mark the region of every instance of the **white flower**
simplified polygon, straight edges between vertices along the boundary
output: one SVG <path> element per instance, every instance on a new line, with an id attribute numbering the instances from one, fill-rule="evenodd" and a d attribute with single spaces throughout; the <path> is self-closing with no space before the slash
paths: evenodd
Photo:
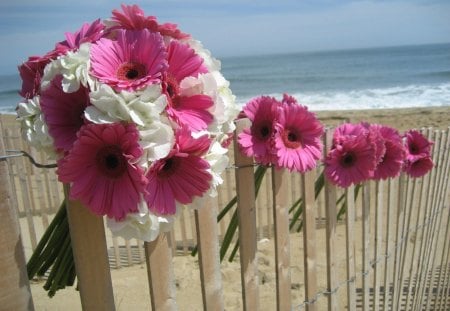
<path id="1" fill-rule="evenodd" d="M 89 55 L 90 43 L 83 43 L 77 51 L 68 51 L 66 55 L 60 56 L 48 64 L 45 68 L 41 84 L 41 88 L 43 89 L 47 88 L 55 76 L 62 75 L 62 88 L 64 92 L 69 93 L 77 91 L 80 87 L 80 83 L 84 86 L 93 88 L 96 84 L 89 74 L 89 64 L 90 66 Z"/>
<path id="2" fill-rule="evenodd" d="M 229 159 L 227 155 L 226 155 L 228 151 L 225 147 L 224 149 L 219 142 L 213 142 L 208 152 L 205 157 L 205 159 L 210 165 L 210 169 L 209 171 L 212 176 L 212 179 L 210 192 L 210 196 L 216 196 L 217 194 L 216 188 L 224 182 L 221 176 L 223 172 L 227 167 L 229 163 Z"/>
<path id="3" fill-rule="evenodd" d="M 147 124 L 159 119 L 159 115 L 163 112 L 167 104 L 167 97 L 162 93 L 160 85 L 151 85 L 140 91 L 133 92 L 123 91 L 116 93 L 110 86 L 103 84 L 98 89 L 91 92 L 90 97 L 92 105 L 87 108 L 85 112 L 86 118 L 92 122 L 97 123 L 110 123 L 120 121 L 132 121 L 141 127 Z"/>
<path id="4" fill-rule="evenodd" d="M 155 240 L 159 234 L 160 230 L 160 222 L 157 216 L 149 213 L 146 203 L 142 200 L 138 206 L 139 212 L 135 213 L 129 213 L 123 221 L 117 221 L 112 218 L 107 218 L 107 224 L 113 234 L 128 239 L 137 238 L 149 242 Z"/>
<path id="5" fill-rule="evenodd" d="M 45 152 L 50 156 L 54 156 L 55 152 L 53 146 L 53 139 L 49 134 L 47 126 L 40 108 L 40 100 L 39 96 L 35 96 L 35 97 L 24 102 L 19 103 L 17 109 L 18 120 L 22 121 L 21 122 L 22 137 L 34 147 Z"/>
<path id="6" fill-rule="evenodd" d="M 203 59 L 203 63 L 207 68 L 209 72 L 215 71 L 219 71 L 221 67 L 221 65 L 220 61 L 214 58 L 211 54 L 209 50 L 205 49 L 200 41 L 190 38 L 187 42 L 189 45 L 195 52 L 198 55 Z"/>
<path id="7" fill-rule="evenodd" d="M 174 144 L 175 138 L 173 130 L 170 126 L 165 118 L 161 118 L 161 121 L 157 121 L 150 124 L 145 127 L 145 129 L 140 130 L 140 143 L 142 147 L 146 153 L 146 161 L 152 162 L 163 158 L 167 156 L 171 150 Z"/>

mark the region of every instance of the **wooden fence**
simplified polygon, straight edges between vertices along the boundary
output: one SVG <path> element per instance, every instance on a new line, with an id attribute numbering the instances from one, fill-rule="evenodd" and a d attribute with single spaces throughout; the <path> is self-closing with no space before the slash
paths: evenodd
<path id="1" fill-rule="evenodd" d="M 276 290 L 272 297 L 277 310 L 360 310 L 450 310 L 450 215 L 449 211 L 450 131 L 435 131 L 427 128 L 424 133 L 434 141 L 433 150 L 434 169 L 423 178 L 411 179 L 404 175 L 385 181 L 364 183 L 356 198 L 354 186 L 343 190 L 326 183 L 324 191 L 315 199 L 314 184 L 321 170 L 298 175 L 281 170 L 268 170 L 258 199 L 254 194 L 254 162 L 236 151 L 233 164 L 225 173 L 225 184 L 220 188 L 217 199 L 211 199 L 209 206 L 197 211 L 183 211 L 173 230 L 150 243 L 113 238 L 104 228 L 102 220 L 87 213 L 79 214 L 78 202 L 71 202 L 69 212 L 72 222 L 83 222 L 85 231 L 88 220 L 92 235 L 98 238 L 77 245 L 76 234 L 72 230 L 82 306 L 87 310 L 94 308 L 114 309 L 114 299 L 109 267 L 116 268 L 146 262 L 153 310 L 177 310 L 175 278 L 172 265 L 172 255 L 186 255 L 198 242 L 199 250 L 199 266 L 204 310 L 226 309 L 219 257 L 219 247 L 232 213 L 217 225 L 217 214 L 232 197 L 237 193 L 239 228 L 239 258 L 241 270 L 242 298 L 241 307 L 246 310 L 269 310 L 266 305 L 261 305 L 258 242 L 266 237 L 274 241 L 274 263 Z M 25 158 L 19 157 L 8 161 L 13 200 L 21 220 L 21 227 L 28 256 L 62 200 L 62 187 L 57 183 L 53 170 L 34 168 Z M 26 150 L 26 146 L 20 144 L 18 128 L 3 124 L 5 150 Z M 301 219 L 302 227 L 295 226 L 289 231 L 290 214 L 288 209 L 300 195 L 305 203 Z M 336 200 L 343 195 L 347 205 L 346 214 L 338 221 Z M 32 154 L 43 162 L 42 155 Z M 301 266 L 299 274 L 292 270 Z M 244 124 L 238 123 L 238 132 Z M 93 255 L 96 260 L 89 260 Z"/>

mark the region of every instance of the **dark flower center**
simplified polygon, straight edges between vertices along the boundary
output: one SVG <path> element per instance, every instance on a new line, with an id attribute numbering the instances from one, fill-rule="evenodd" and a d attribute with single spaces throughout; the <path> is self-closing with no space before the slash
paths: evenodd
<path id="1" fill-rule="evenodd" d="M 356 161 L 356 157 L 351 153 L 347 153 L 343 155 L 340 162 L 343 167 L 349 167 L 353 166 Z"/>
<path id="2" fill-rule="evenodd" d="M 419 152 L 419 148 L 414 144 L 410 144 L 409 147 L 410 154 L 418 154 Z"/>
<path id="3" fill-rule="evenodd" d="M 257 125 L 252 129 L 253 135 L 264 141 L 269 139 L 272 134 L 272 124 L 268 121 L 264 122 L 263 122 Z"/>
<path id="4" fill-rule="evenodd" d="M 162 161 L 161 165 L 159 169 L 158 176 L 163 178 L 171 176 L 177 169 L 180 163 L 180 161 L 178 157 L 172 157 Z"/>
<path id="5" fill-rule="evenodd" d="M 296 149 L 302 146 L 301 138 L 296 131 L 293 131 L 289 129 L 285 129 L 282 134 L 282 137 L 284 145 L 288 148 L 292 149 Z"/>
<path id="6" fill-rule="evenodd" d="M 146 70 L 144 65 L 137 63 L 132 62 L 128 62 L 120 65 L 116 72 L 117 78 L 121 80 L 136 80 L 141 78 L 145 76 L 146 74 Z"/>
<path id="7" fill-rule="evenodd" d="M 123 155 L 122 151 L 120 147 L 116 145 L 109 145 L 105 146 L 98 151 L 96 155 L 96 161 L 97 167 L 102 174 L 108 177 L 113 179 L 121 177 L 126 170 L 127 166 L 125 157 Z"/>

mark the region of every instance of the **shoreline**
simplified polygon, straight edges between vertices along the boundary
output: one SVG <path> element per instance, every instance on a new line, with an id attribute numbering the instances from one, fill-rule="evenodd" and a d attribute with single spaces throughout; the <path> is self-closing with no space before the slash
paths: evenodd
<path id="1" fill-rule="evenodd" d="M 317 111 L 311 110 L 326 127 L 336 126 L 342 123 L 347 122 L 357 123 L 362 122 L 377 123 L 393 127 L 401 131 L 413 128 L 419 129 L 425 127 L 431 127 L 443 130 L 450 126 L 450 106 L 434 106 L 432 107 L 394 108 L 359 109 L 337 110 L 319 110 Z M 15 113 L 0 113 L 0 116 L 3 123 L 9 124 L 17 122 Z"/>

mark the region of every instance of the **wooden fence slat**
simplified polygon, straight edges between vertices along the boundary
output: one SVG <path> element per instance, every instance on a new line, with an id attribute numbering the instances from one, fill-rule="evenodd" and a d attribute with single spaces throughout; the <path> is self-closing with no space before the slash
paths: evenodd
<path id="1" fill-rule="evenodd" d="M 425 243 L 419 255 L 420 261 L 419 267 L 419 271 L 417 283 L 418 284 L 414 299 L 414 307 L 420 310 L 423 303 L 424 294 L 427 287 L 427 271 L 428 267 L 425 266 L 426 256 L 430 242 L 431 226 L 431 221 L 433 218 L 434 207 L 432 205 L 432 194 L 434 190 L 434 181 L 435 170 L 433 170 L 427 174 L 427 179 L 428 189 L 426 199 L 424 203 L 426 211 L 428 212 L 424 221 L 425 238 L 424 239 Z M 429 128 L 427 136 L 429 140 L 435 140 L 434 132 L 433 132 Z M 433 162 L 436 163 L 437 157 L 437 153 L 433 153 Z M 436 145 L 433 145 L 433 152 Z"/>
<path id="2" fill-rule="evenodd" d="M 316 233 L 315 206 L 314 187 L 316 174 L 314 169 L 302 175 L 302 197 L 304 201 L 303 222 L 303 233 L 304 255 L 304 263 L 305 291 L 306 311 L 313 311 L 317 309 L 317 305 L 315 303 L 315 297 L 317 293 L 317 278 L 316 263 L 317 259 L 316 250 Z"/>
<path id="3" fill-rule="evenodd" d="M 354 208 L 355 210 L 354 193 L 354 187 L 352 184 L 350 187 L 346 188 L 345 193 L 347 206 L 346 221 L 346 246 L 347 280 L 351 280 L 347 284 L 347 309 L 350 311 L 356 310 L 356 288 L 355 263 L 355 241 L 354 237 L 355 215 Z"/>
<path id="4" fill-rule="evenodd" d="M 363 310 L 369 310 L 369 291 L 370 283 L 369 285 L 370 262 L 370 203 L 370 181 L 367 181 L 362 184 L 362 240 L 363 244 L 362 249 L 362 265 L 363 269 L 362 280 L 363 306 Z"/>
<path id="5" fill-rule="evenodd" d="M 177 310 L 175 283 L 173 270 L 172 257 L 172 250 L 169 244 L 170 234 L 167 232 L 161 234 L 153 241 L 144 243 L 146 258 L 147 270 L 151 301 L 152 310 Z"/>
<path id="6" fill-rule="evenodd" d="M 288 190 L 289 192 L 288 181 L 289 175 L 287 169 L 278 169 L 272 168 L 273 205 L 274 232 L 275 248 L 275 256 L 276 286 L 277 310 L 291 310 L 291 282 L 290 259 L 290 248 L 289 225 L 289 203 Z"/>
<path id="7" fill-rule="evenodd" d="M 115 310 L 114 298 L 111 280 L 103 218 L 93 214 L 84 206 L 78 201 L 68 200 L 67 209 L 70 230 L 70 234 L 80 294 L 83 310 Z M 68 186 L 66 186 L 66 193 L 68 193 Z"/>
<path id="8" fill-rule="evenodd" d="M 450 151 L 450 126 L 447 130 L 447 141 L 444 146 L 445 158 L 445 170 L 444 168 L 442 187 L 443 191 L 441 199 L 441 203 L 443 207 L 447 208 L 447 222 L 445 226 L 446 229 L 443 237 L 444 243 L 441 256 L 440 268 L 438 280 L 439 284 L 439 290 L 441 294 L 439 301 L 439 310 L 444 310 L 447 298 L 443 293 L 448 292 L 448 284 L 450 282 L 446 281 L 450 276 L 446 278 L 446 274 L 448 270 L 450 248 L 449 244 L 450 240 L 450 208 L 447 201 L 448 199 L 448 193 L 450 186 Z"/>
<path id="9" fill-rule="evenodd" d="M 325 209 L 326 225 L 326 240 L 327 274 L 327 283 L 328 291 L 332 292 L 337 287 L 336 270 L 336 237 L 337 215 L 337 210 L 336 201 L 337 197 L 336 192 L 336 186 L 327 180 L 325 182 L 325 199 L 326 205 Z M 328 311 L 339 310 L 337 295 L 331 294 L 328 297 Z M 332 144 L 332 130 L 327 130 L 325 137 L 325 154 L 328 154 Z"/>
<path id="10" fill-rule="evenodd" d="M 388 179 L 387 201 L 386 222 L 386 227 L 385 229 L 386 233 L 385 237 L 386 241 L 385 250 L 386 257 L 385 260 L 384 283 L 383 306 L 383 310 L 388 310 L 389 301 L 392 299 L 390 290 L 391 286 L 392 266 L 393 262 L 390 260 L 391 256 L 391 250 L 393 243 L 393 237 L 392 233 L 393 231 L 393 227 L 394 217 L 391 217 L 392 213 L 392 209 L 394 205 L 395 199 L 395 184 L 393 179 Z"/>
<path id="11" fill-rule="evenodd" d="M 383 195 L 384 191 L 384 181 L 381 180 L 376 182 L 376 195 L 375 218 L 375 235 L 374 256 L 375 262 L 373 266 L 374 273 L 373 284 L 374 291 L 373 296 L 373 310 L 375 311 L 379 310 L 380 300 L 380 289 L 379 291 L 381 268 L 381 263 L 379 260 L 381 254 L 382 232 L 382 223 L 384 211 L 384 199 Z"/>
<path id="12" fill-rule="evenodd" d="M 202 295 L 204 310 L 224 310 L 223 291 L 222 280 L 220 270 L 220 257 L 218 236 L 217 213 L 217 202 L 216 198 L 209 198 L 207 205 L 195 211 L 196 228 L 198 245 L 198 253 L 201 285 L 202 289 Z"/>
<path id="13" fill-rule="evenodd" d="M 257 240 L 255 194 L 253 159 L 246 157 L 238 151 L 237 136 L 243 129 L 249 127 L 249 121 L 244 119 L 237 121 L 234 143 L 235 149 L 236 181 L 237 203 L 239 226 L 239 245 L 241 269 L 242 293 L 244 310 L 259 310 L 259 287 L 256 252 L 257 250 Z"/>
<path id="14" fill-rule="evenodd" d="M 431 240 L 428 253 L 426 266 L 429 267 L 430 275 L 431 275 L 430 280 L 429 290 L 427 298 L 425 310 L 430 310 L 430 305 L 432 293 L 430 288 L 433 288 L 433 283 L 435 267 L 436 246 L 438 239 L 436 236 L 439 234 L 442 222 L 442 214 L 441 216 L 442 207 L 438 201 L 439 197 L 439 192 L 442 181 L 441 177 L 443 171 L 442 166 L 444 163 L 444 144 L 446 141 L 444 132 L 437 131 L 436 134 L 437 141 L 435 143 L 437 150 L 437 162 L 435 163 L 436 167 L 434 168 L 435 172 L 435 176 L 434 183 L 435 185 L 433 193 L 432 206 L 434 206 L 434 213 L 432 225 L 432 233 Z"/>
<path id="15" fill-rule="evenodd" d="M 34 307 L 28 280 L 26 269 L 25 259 L 17 213 L 13 204 L 15 202 L 11 198 L 11 190 L 9 180 L 8 164 L 4 161 L 0 161 L 0 179 L 1 183 L 0 188 L 0 271 L 1 275 L 0 280 L 0 308 L 3 310 L 34 310 Z M 0 137 L 0 155 L 5 155 L 5 150 L 3 143 L 3 138 Z"/>

